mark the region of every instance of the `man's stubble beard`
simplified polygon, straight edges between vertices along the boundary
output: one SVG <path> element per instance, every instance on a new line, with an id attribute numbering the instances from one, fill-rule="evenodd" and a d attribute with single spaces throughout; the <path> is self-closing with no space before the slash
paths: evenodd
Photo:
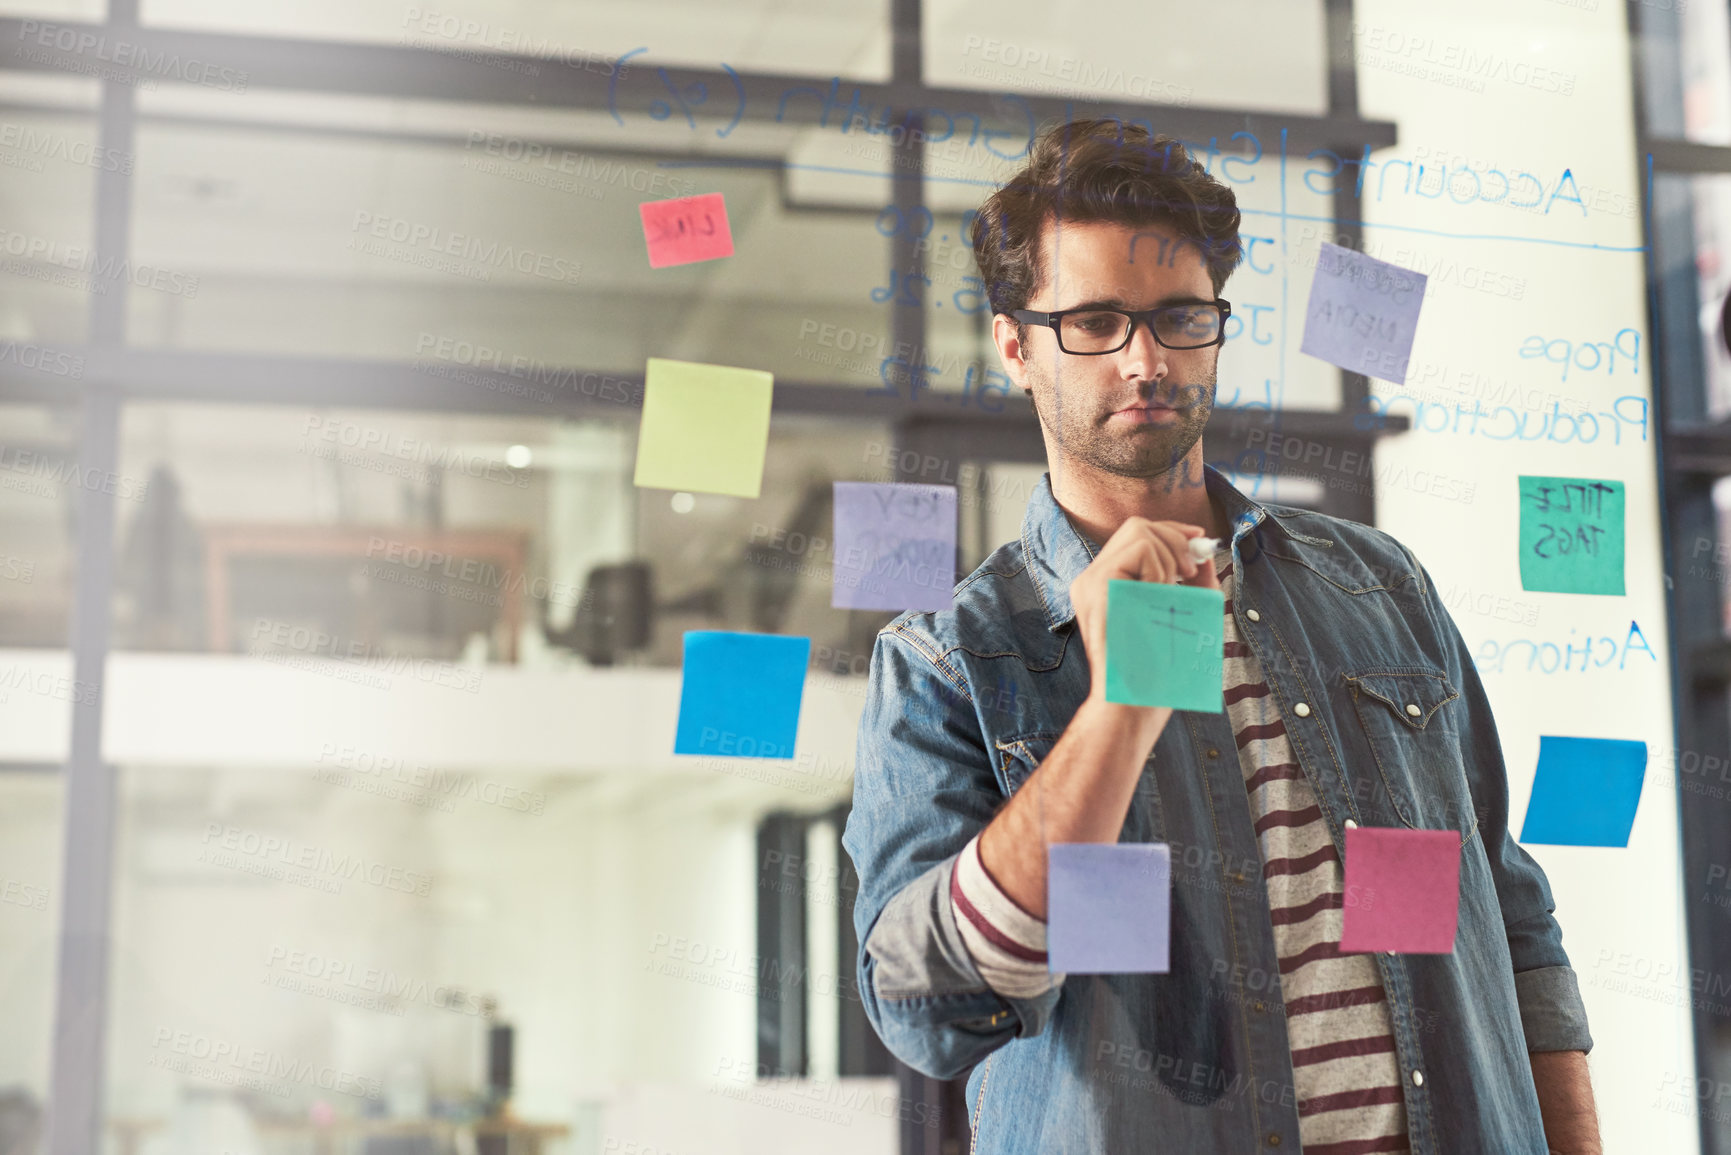
<path id="1" fill-rule="evenodd" d="M 1201 437 L 1211 414 L 1216 391 L 1217 367 L 1211 368 L 1205 380 L 1186 385 L 1161 384 L 1155 392 L 1159 399 L 1172 399 L 1174 391 L 1184 404 L 1178 420 L 1170 424 L 1136 424 L 1114 434 L 1105 427 L 1111 411 L 1101 411 L 1101 403 L 1077 386 L 1066 393 L 1063 405 L 1052 404 L 1057 395 L 1044 366 L 1029 360 L 1026 368 L 1033 390 L 1028 394 L 1040 421 L 1064 456 L 1110 474 L 1145 479 L 1157 478 L 1179 467 Z"/>

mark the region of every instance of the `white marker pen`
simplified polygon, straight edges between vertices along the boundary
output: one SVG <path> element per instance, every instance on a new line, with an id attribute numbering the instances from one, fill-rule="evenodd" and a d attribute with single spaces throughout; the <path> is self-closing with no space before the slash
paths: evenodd
<path id="1" fill-rule="evenodd" d="M 1189 539 L 1188 544 L 1190 554 L 1193 560 L 1200 562 L 1209 560 L 1218 549 L 1220 545 L 1219 539 L 1210 537 L 1199 537 Z"/>

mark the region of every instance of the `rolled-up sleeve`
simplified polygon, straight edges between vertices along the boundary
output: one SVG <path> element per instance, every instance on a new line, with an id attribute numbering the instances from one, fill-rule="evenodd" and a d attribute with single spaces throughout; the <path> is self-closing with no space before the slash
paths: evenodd
<path id="1" fill-rule="evenodd" d="M 887 1047 L 905 1063 L 933 1077 L 952 1078 L 1014 1038 L 1042 1031 L 1059 997 L 1058 985 L 1025 997 L 1008 997 L 993 988 L 970 953 L 957 918 L 954 874 L 959 857 L 1004 803 L 968 686 L 939 661 L 931 639 L 897 621 L 877 636 L 858 736 L 853 804 L 842 840 L 860 878 L 853 917 L 859 942 L 858 983 L 865 1012 Z"/>
<path id="2" fill-rule="evenodd" d="M 1592 1044 L 1585 1007 L 1579 992 L 1577 976 L 1562 945 L 1562 930 L 1554 916 L 1555 903 L 1544 869 L 1516 842 L 1509 825 L 1509 796 L 1507 772 L 1496 725 L 1484 687 L 1463 637 L 1437 594 L 1430 576 L 1414 559 L 1413 563 L 1425 584 L 1425 598 L 1434 627 L 1445 648 L 1449 677 L 1459 686 L 1465 713 L 1464 732 L 1471 737 L 1467 757 L 1468 786 L 1480 817 L 1479 829 L 1503 917 L 1527 1051 L 1590 1051 Z"/>

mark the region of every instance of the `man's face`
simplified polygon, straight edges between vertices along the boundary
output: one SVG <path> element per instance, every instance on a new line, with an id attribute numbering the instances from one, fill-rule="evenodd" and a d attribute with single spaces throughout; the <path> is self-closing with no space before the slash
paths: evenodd
<path id="1" fill-rule="evenodd" d="M 994 337 L 1010 376 L 1031 393 L 1042 425 L 1063 456 L 1123 477 L 1155 478 L 1178 466 L 1198 441 L 1212 411 L 1219 346 L 1176 351 L 1158 345 L 1146 324 L 1138 324 L 1128 345 L 1114 354 L 1074 355 L 1061 351 L 1052 328 L 1029 325 L 1025 344 L 1017 339 L 1015 322 L 1000 314 L 994 321 Z M 1092 304 L 1134 310 L 1215 300 L 1216 293 L 1197 246 L 1163 224 L 1137 227 L 1109 222 L 1048 222 L 1042 239 L 1044 279 L 1026 307 L 1047 312 Z"/>

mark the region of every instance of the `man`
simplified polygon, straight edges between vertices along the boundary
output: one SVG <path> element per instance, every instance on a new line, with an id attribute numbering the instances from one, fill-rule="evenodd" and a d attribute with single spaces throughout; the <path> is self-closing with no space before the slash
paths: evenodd
<path id="1" fill-rule="evenodd" d="M 1600 1151 L 1586 1062 L 1591 1039 L 1544 873 L 1510 836 L 1506 776 L 1493 718 L 1470 656 L 1425 570 L 1394 537 L 1356 523 L 1247 499 L 1201 458 L 1229 305 L 1218 297 L 1241 254 L 1234 196 L 1172 141 L 1104 120 L 1060 126 L 1035 143 L 1026 169 L 986 202 L 973 238 L 994 311 L 994 341 L 1006 371 L 1034 402 L 1050 467 L 1028 504 L 1021 538 L 1000 548 L 956 588 L 953 610 L 901 615 L 877 636 L 859 739 L 854 805 L 843 841 L 858 870 L 859 984 L 868 1015 L 892 1053 L 935 1078 L 973 1070 L 966 1086 L 974 1151 L 1006 1154 L 1256 1152 L 1542 1155 Z M 1053 842 L 1166 842 L 1172 858 L 1168 974 L 1055 975 L 1046 964 L 1046 847 Z M 1225 592 L 1224 713 L 1205 713 L 1107 703 L 1103 647 L 1109 580 L 1178 581 Z M 1461 838 L 1459 923 L 1452 954 L 1341 953 L 1345 832 L 1355 826 L 1455 831 Z M 1193 561 L 1187 543 L 1204 535 L 1221 541 L 1211 563 Z"/>

